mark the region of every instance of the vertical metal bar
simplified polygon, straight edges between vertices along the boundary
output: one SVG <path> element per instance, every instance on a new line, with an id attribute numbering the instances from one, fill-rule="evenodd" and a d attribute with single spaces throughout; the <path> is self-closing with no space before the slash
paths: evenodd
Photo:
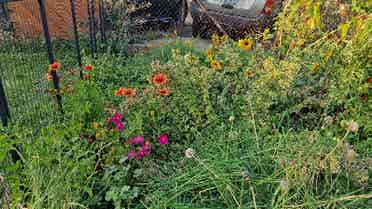
<path id="1" fill-rule="evenodd" d="M 8 119 L 10 119 L 10 112 L 8 104 L 6 97 L 5 90 L 3 84 L 1 76 L 0 79 L 0 115 L 3 126 L 6 127 L 8 124 Z"/>
<path id="2" fill-rule="evenodd" d="M 105 27 L 105 20 L 104 5 L 103 0 L 99 0 L 99 11 L 100 25 L 101 39 L 102 43 L 106 45 L 107 41 Z"/>
<path id="3" fill-rule="evenodd" d="M 77 59 L 79 67 L 80 74 L 80 78 L 83 79 L 82 62 L 81 53 L 79 37 L 77 25 L 76 15 L 75 10 L 75 5 L 74 0 L 70 0 L 70 4 L 71 12 L 73 27 L 75 43 L 76 51 L 77 55 Z"/>
<path id="4" fill-rule="evenodd" d="M 97 44 L 96 35 L 97 31 L 96 30 L 96 25 L 95 10 L 95 0 L 92 0 L 91 3 L 91 12 L 93 23 L 92 27 L 93 35 L 93 44 L 94 52 L 97 53 L 97 49 L 96 42 Z"/>
<path id="5" fill-rule="evenodd" d="M 44 35 L 47 47 L 49 62 L 51 64 L 55 62 L 55 59 L 49 31 L 47 18 L 44 0 L 38 0 L 40 12 L 40 14 L 42 22 Z M 58 108 L 63 114 L 62 103 L 62 98 L 60 94 L 60 87 L 59 78 L 56 71 L 52 71 L 53 83 L 54 87 L 57 91 L 56 97 L 57 101 Z"/>
<path id="6" fill-rule="evenodd" d="M 91 1 L 89 0 L 87 0 L 87 9 L 88 15 L 89 31 L 89 36 L 90 40 L 89 45 L 90 49 L 91 57 L 94 58 L 94 52 L 95 52 L 94 48 L 93 31 L 93 23 L 91 9 Z"/>

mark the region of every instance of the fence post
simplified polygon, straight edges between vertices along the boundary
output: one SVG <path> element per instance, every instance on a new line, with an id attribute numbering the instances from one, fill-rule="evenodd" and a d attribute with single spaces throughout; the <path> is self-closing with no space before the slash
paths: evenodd
<path id="1" fill-rule="evenodd" d="M 49 31 L 47 18 L 44 0 L 38 0 L 40 12 L 40 14 L 42 22 L 44 35 L 47 47 L 49 62 L 51 64 L 55 62 L 55 59 L 52 45 Z M 62 98 L 60 94 L 60 87 L 59 78 L 56 71 L 54 70 L 52 71 L 53 83 L 54 87 L 57 92 L 56 96 L 58 108 L 63 114 L 62 103 Z"/>
<path id="2" fill-rule="evenodd" d="M 0 115 L 3 126 L 6 127 L 8 124 L 8 119 L 10 119 L 10 113 L 8 103 L 6 97 L 5 91 L 2 80 L 2 77 L 0 77 Z"/>
<path id="3" fill-rule="evenodd" d="M 96 43 L 97 45 L 96 34 L 97 34 L 96 27 L 95 9 L 95 0 L 91 0 L 91 8 L 92 22 L 93 40 L 93 44 L 94 52 L 97 53 L 97 47 Z"/>
<path id="4" fill-rule="evenodd" d="M 90 46 L 89 44 L 90 50 L 90 54 L 92 58 L 96 57 L 94 55 L 96 51 L 95 46 L 96 48 L 95 39 L 96 34 L 95 34 L 94 11 L 93 13 L 94 8 L 94 6 L 92 10 L 92 8 L 93 2 L 91 0 L 87 0 L 88 14 L 89 28 L 89 32 Z"/>
<path id="5" fill-rule="evenodd" d="M 75 5 L 74 0 L 70 0 L 70 4 L 71 12 L 73 27 L 75 43 L 76 51 L 77 55 L 77 59 L 80 71 L 80 78 L 83 79 L 82 62 L 81 53 L 79 37 L 77 25 L 76 15 L 75 10 Z"/>
<path id="6" fill-rule="evenodd" d="M 101 39 L 102 43 L 106 44 L 107 42 L 107 40 L 105 28 L 105 20 L 104 5 L 103 0 L 99 0 L 99 11 L 100 27 Z"/>

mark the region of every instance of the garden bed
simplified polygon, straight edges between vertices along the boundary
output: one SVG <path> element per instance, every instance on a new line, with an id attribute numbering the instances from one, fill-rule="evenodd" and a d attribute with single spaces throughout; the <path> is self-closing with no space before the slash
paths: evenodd
<path id="1" fill-rule="evenodd" d="M 68 56 L 51 66 L 63 79 L 64 116 L 34 134 L 34 130 L 16 126 L 0 130 L 0 174 L 11 189 L 11 206 L 33 208 L 198 208 L 368 208 L 371 203 L 372 133 L 370 95 L 372 76 L 369 59 L 372 46 L 370 32 L 371 21 L 370 8 L 362 3 L 352 3 L 353 10 L 345 10 L 344 6 L 332 3 L 306 4 L 302 1 L 295 1 L 285 7 L 278 19 L 276 29 L 235 41 L 227 37 L 214 35 L 209 46 L 200 51 L 192 42 L 170 37 L 168 42 L 146 43 L 146 48 L 127 59 L 109 54 L 103 54 L 94 59 L 84 58 L 84 80 L 78 81 L 64 63 L 68 63 Z M 343 17 L 336 28 L 325 28 L 318 12 L 321 6 Z M 21 159 L 15 164 L 8 153 L 17 151 Z"/>

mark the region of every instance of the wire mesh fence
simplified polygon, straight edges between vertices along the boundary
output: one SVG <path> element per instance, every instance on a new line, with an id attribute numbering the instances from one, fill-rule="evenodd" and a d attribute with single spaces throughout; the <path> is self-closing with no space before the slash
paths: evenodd
<path id="1" fill-rule="evenodd" d="M 167 36 L 178 34 L 200 38 L 210 38 L 212 34 L 227 35 L 235 39 L 243 38 L 248 34 L 254 32 L 261 32 L 271 26 L 281 7 L 282 0 L 56 0 L 52 1 L 42 0 L 0 0 L 0 70 L 1 81 L 0 90 L 1 114 L 3 121 L 10 115 L 13 121 L 22 121 L 26 123 L 37 123 L 48 120 L 58 109 L 62 109 L 61 86 L 60 82 L 62 74 L 53 73 L 46 76 L 48 65 L 57 61 L 61 62 L 65 72 L 79 72 L 80 78 L 84 78 L 83 67 L 83 60 L 97 58 L 102 53 L 108 53 L 114 56 L 128 56 L 131 50 L 131 46 Z M 49 95 L 51 87 L 54 93 Z"/>

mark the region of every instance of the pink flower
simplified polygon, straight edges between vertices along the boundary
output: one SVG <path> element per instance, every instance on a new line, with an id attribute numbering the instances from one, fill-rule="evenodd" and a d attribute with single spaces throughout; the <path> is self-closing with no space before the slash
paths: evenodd
<path id="1" fill-rule="evenodd" d="M 139 151 L 137 153 L 136 157 L 138 160 L 151 154 L 151 146 L 148 144 L 144 144 L 146 145 L 143 145 Z"/>
<path id="2" fill-rule="evenodd" d="M 125 125 L 120 121 L 115 124 L 116 126 L 117 131 L 121 132 L 125 129 Z"/>
<path id="3" fill-rule="evenodd" d="M 135 151 L 130 151 L 127 155 L 128 159 L 130 160 L 136 157 L 138 153 Z"/>
<path id="4" fill-rule="evenodd" d="M 140 135 L 138 136 L 137 136 L 128 140 L 127 144 L 132 145 L 139 145 L 144 143 L 144 137 Z"/>
<path id="5" fill-rule="evenodd" d="M 115 123 L 121 122 L 122 118 L 122 114 L 118 113 L 117 113 L 113 116 L 112 117 L 110 120 L 110 122 L 114 123 L 117 124 Z"/>
<path id="6" fill-rule="evenodd" d="M 167 134 L 162 134 L 158 137 L 158 141 L 160 145 L 167 145 L 169 143 L 169 139 Z"/>

